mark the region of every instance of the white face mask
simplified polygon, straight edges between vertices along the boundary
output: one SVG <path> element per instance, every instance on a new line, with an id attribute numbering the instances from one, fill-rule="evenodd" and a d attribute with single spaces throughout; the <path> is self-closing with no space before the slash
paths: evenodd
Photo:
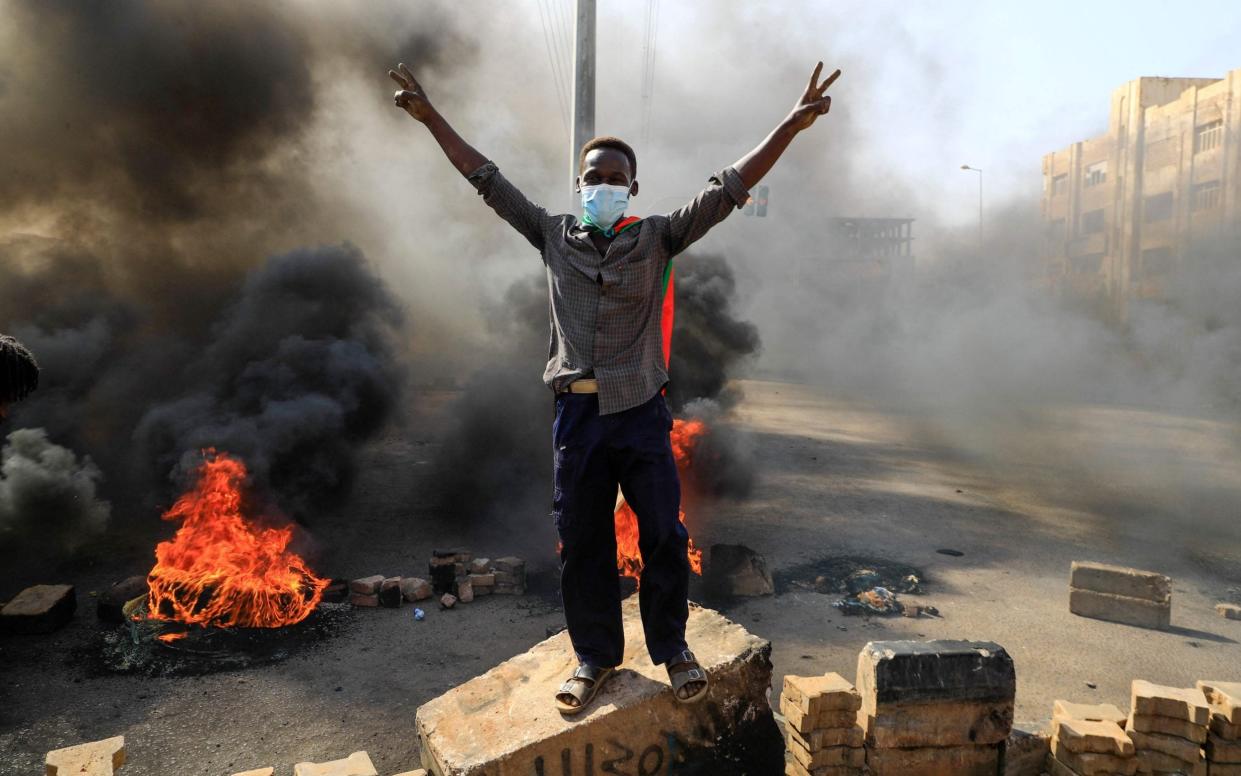
<path id="1" fill-rule="evenodd" d="M 611 227 L 623 216 L 627 207 L 629 195 L 629 186 L 600 184 L 580 187 L 584 222 L 601 230 L 606 234 L 611 231 Z"/>

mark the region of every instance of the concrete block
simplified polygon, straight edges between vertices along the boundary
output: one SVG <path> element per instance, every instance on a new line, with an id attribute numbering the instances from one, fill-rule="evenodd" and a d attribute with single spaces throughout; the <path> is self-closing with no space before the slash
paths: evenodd
<path id="1" fill-rule="evenodd" d="M 857 686 L 863 702 L 858 716 L 866 732 L 867 744 L 877 747 L 965 746 L 1003 743 L 1011 732 L 1015 693 L 1015 670 L 1010 655 L 999 645 L 987 642 L 943 641 L 891 641 L 867 643 L 859 655 Z"/>
<path id="2" fill-rule="evenodd" d="M 839 711 L 825 712 L 818 715 L 805 715 L 797 706 L 788 706 L 781 700 L 781 712 L 785 717 L 789 727 L 803 734 L 808 734 L 813 731 L 847 728 L 859 725 L 857 713 L 849 711 Z"/>
<path id="3" fill-rule="evenodd" d="M 494 586 L 496 582 L 494 573 L 472 573 L 466 576 L 474 588 L 483 587 L 490 588 Z"/>
<path id="4" fill-rule="evenodd" d="M 123 735 L 64 748 L 47 752 L 45 759 L 45 776 L 110 776 L 125 764 L 125 743 Z"/>
<path id="5" fill-rule="evenodd" d="M 350 603 L 355 606 L 366 607 L 379 607 L 379 594 L 364 594 L 353 592 L 350 595 Z"/>
<path id="6" fill-rule="evenodd" d="M 125 619 L 122 610 L 125 604 L 137 597 L 147 595 L 149 588 L 146 575 L 135 575 L 115 583 L 98 596 L 96 603 L 97 616 L 102 621 L 121 624 Z"/>
<path id="7" fill-rule="evenodd" d="M 450 593 L 446 593 L 440 597 L 440 605 L 442 609 L 450 609 L 454 608 L 458 600 L 456 596 Z"/>
<path id="8" fill-rule="evenodd" d="M 1179 737 L 1163 734 L 1132 731 L 1130 735 L 1134 745 L 1138 750 L 1153 751 L 1163 753 L 1182 761 L 1192 763 L 1202 759 L 1202 744 Z"/>
<path id="9" fill-rule="evenodd" d="M 402 578 L 398 577 L 393 577 L 385 579 L 381 584 L 378 595 L 380 605 L 389 608 L 396 608 L 400 607 L 403 601 L 403 595 L 401 589 Z"/>
<path id="10" fill-rule="evenodd" d="M 1002 747 L 1002 765 L 1001 776 L 1040 776 L 1050 751 L 1050 740 L 1047 734 L 1039 730 L 1028 730 L 1015 727 Z"/>
<path id="11" fill-rule="evenodd" d="M 686 639 L 713 681 L 705 699 L 694 705 L 679 704 L 673 696 L 664 668 L 651 663 L 645 649 L 636 597 L 628 598 L 622 608 L 626 638 L 623 664 L 588 710 L 576 717 L 564 717 L 554 708 L 554 693 L 577 665 L 567 634 L 562 632 L 422 706 L 415 717 L 425 769 L 440 776 L 521 776 L 600 772 L 652 774 L 683 771 L 686 761 L 706 774 L 717 760 L 759 775 L 783 771 L 784 746 L 766 699 L 771 677 L 770 644 L 713 611 L 691 605 Z"/>
<path id="12" fill-rule="evenodd" d="M 344 759 L 322 763 L 301 762 L 294 765 L 294 776 L 379 776 L 368 755 L 364 750 L 353 753 Z"/>
<path id="13" fill-rule="evenodd" d="M 492 567 L 495 571 L 508 573 L 521 576 L 525 575 L 525 561 L 519 558 L 512 556 L 492 560 Z"/>
<path id="14" fill-rule="evenodd" d="M 273 776 L 274 772 L 274 767 L 266 767 L 264 768 L 259 768 L 233 774 L 233 776 Z"/>
<path id="15" fill-rule="evenodd" d="M 1141 599 L 1075 588 L 1070 588 L 1070 612 L 1079 616 L 1151 629 L 1163 630 L 1170 627 L 1171 611 L 1171 604 L 1153 602 Z"/>
<path id="16" fill-rule="evenodd" d="M 1049 776 L 1084 776 L 1050 755 L 1046 759 L 1044 770 Z"/>
<path id="17" fill-rule="evenodd" d="M 414 602 L 430 598 L 433 594 L 432 586 L 427 580 L 417 577 L 410 577 L 401 579 L 401 592 L 406 601 L 410 602 Z"/>
<path id="18" fill-rule="evenodd" d="M 1218 603 L 1215 608 L 1217 613 L 1224 618 L 1232 620 L 1241 620 L 1241 605 L 1226 603 Z"/>
<path id="19" fill-rule="evenodd" d="M 1207 737 L 1207 728 L 1187 720 L 1157 716 L 1139 715 L 1130 714 L 1127 726 L 1129 732 L 1151 733 L 1175 736 L 1189 740 L 1200 744 L 1205 742 Z"/>
<path id="20" fill-rule="evenodd" d="M 36 585 L 25 589 L 0 609 L 0 633 L 25 634 L 48 633 L 63 627 L 72 617 L 76 607 L 76 594 L 73 585 Z"/>
<path id="21" fill-rule="evenodd" d="M 1062 717 L 1053 721 L 1052 740 L 1057 740 L 1069 751 L 1076 753 L 1099 753 L 1128 757 L 1134 754 L 1134 742 L 1124 730 L 1114 722 L 1074 720 Z"/>
<path id="22" fill-rule="evenodd" d="M 1208 776 L 1208 767 L 1205 760 L 1186 762 L 1165 753 L 1149 750 L 1138 749 L 1135 758 L 1139 764 L 1139 771 L 1145 773 L 1185 774 L 1183 776 Z"/>
<path id="23" fill-rule="evenodd" d="M 474 558 L 468 565 L 468 573 L 473 574 L 486 574 L 491 572 L 491 560 L 488 558 Z"/>
<path id="24" fill-rule="evenodd" d="M 753 550 L 743 545 L 715 544 L 710 549 L 704 580 L 707 589 L 712 595 L 727 597 L 740 596 L 749 597 L 774 595 L 774 583 L 764 558 Z"/>
<path id="25" fill-rule="evenodd" d="M 861 707 L 861 696 L 851 683 L 837 673 L 829 673 L 823 676 L 802 676 L 788 675 L 784 677 L 781 699 L 781 704 L 799 708 L 804 714 L 815 716 L 828 711 L 855 711 Z"/>
<path id="26" fill-rule="evenodd" d="M 351 592 L 365 595 L 378 594 L 381 585 L 386 578 L 381 575 L 371 576 L 352 580 L 349 586 Z"/>
<path id="27" fill-rule="evenodd" d="M 792 756 L 808 770 L 812 771 L 820 767 L 843 766 L 855 768 L 860 768 L 866 764 L 866 756 L 865 749 L 861 747 L 838 746 L 821 748 L 813 752 L 800 745 L 796 740 L 789 740 L 788 750 Z"/>
<path id="28" fill-rule="evenodd" d="M 1205 748 L 1205 753 L 1208 761 L 1212 763 L 1241 764 L 1241 741 L 1225 739 L 1213 733 L 1209 733 Z"/>
<path id="29" fill-rule="evenodd" d="M 1241 725 L 1230 724 L 1222 714 L 1214 713 L 1210 721 L 1209 727 L 1211 732 L 1220 737 L 1226 740 L 1241 740 Z"/>
<path id="30" fill-rule="evenodd" d="M 1158 603 L 1171 603 L 1171 581 L 1169 577 L 1159 573 L 1100 563 L 1074 561 L 1071 568 L 1070 587 L 1143 600 Z"/>
<path id="31" fill-rule="evenodd" d="M 1222 716 L 1225 722 L 1235 726 L 1241 724 L 1241 683 L 1210 680 L 1199 680 L 1196 684 L 1197 689 L 1202 692 L 1213 713 Z"/>
<path id="32" fill-rule="evenodd" d="M 803 734 L 790 727 L 787 731 L 787 735 L 808 751 L 813 752 L 826 747 L 839 746 L 860 747 L 864 745 L 864 734 L 860 726 L 855 724 L 850 727 L 843 727 L 824 729 L 819 729 Z"/>
<path id="33" fill-rule="evenodd" d="M 1090 704 L 1076 703 L 1063 700 L 1055 700 L 1053 704 L 1053 719 L 1064 718 L 1088 721 L 1107 721 L 1114 722 L 1122 728 L 1126 727 L 1127 715 L 1117 707 L 1111 704 Z"/>
<path id="34" fill-rule="evenodd" d="M 1139 764 L 1134 753 L 1124 756 L 1092 752 L 1073 752 L 1068 750 L 1061 741 L 1053 737 L 1050 744 L 1052 757 L 1083 776 L 1092 776 L 1106 774 L 1122 774 L 1132 776 L 1138 772 Z"/>
<path id="35" fill-rule="evenodd" d="M 471 582 L 466 578 L 458 582 L 457 587 L 457 597 L 459 602 L 464 603 L 471 603 L 474 599 L 474 590 Z"/>
<path id="36" fill-rule="evenodd" d="M 996 745 L 983 746 L 969 746 L 906 748 L 877 748 L 867 749 L 867 763 L 873 776 L 994 776 L 999 771 L 1000 747 Z"/>
<path id="37" fill-rule="evenodd" d="M 1183 719 L 1204 727 L 1208 724 L 1211 713 L 1211 709 L 1202 690 L 1195 688 L 1178 688 L 1153 684 L 1149 681 L 1134 679 L 1131 686 L 1131 708 L 1134 715 L 1160 716 L 1176 719 Z"/>

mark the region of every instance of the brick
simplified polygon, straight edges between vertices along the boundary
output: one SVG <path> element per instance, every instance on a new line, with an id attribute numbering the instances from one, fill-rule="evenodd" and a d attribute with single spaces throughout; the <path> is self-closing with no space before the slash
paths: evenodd
<path id="1" fill-rule="evenodd" d="M 470 574 L 486 574 L 491 572 L 491 560 L 488 558 L 474 558 L 468 565 L 468 570 Z"/>
<path id="2" fill-rule="evenodd" d="M 493 587 L 496 582 L 494 573 L 470 573 L 467 577 L 474 587 Z"/>
<path id="3" fill-rule="evenodd" d="M 349 587 L 351 592 L 365 595 L 378 594 L 381 585 L 386 578 L 381 575 L 374 575 L 372 576 L 351 580 Z"/>
<path id="4" fill-rule="evenodd" d="M 497 559 L 492 562 L 492 566 L 496 572 L 505 572 L 521 576 L 524 576 L 525 570 L 525 561 L 519 558 L 512 556 L 509 556 Z"/>
<path id="5" fill-rule="evenodd" d="M 1210 720 L 1211 709 L 1202 690 L 1195 688 L 1179 688 L 1157 685 L 1147 681 L 1134 679 L 1131 686 L 1131 708 L 1134 714 L 1141 715 L 1160 716 L 1191 721 L 1196 725 L 1206 726 Z"/>
<path id="6" fill-rule="evenodd" d="M 1205 748 L 1207 759 L 1212 763 L 1241 764 L 1241 741 L 1225 739 L 1213 733 L 1209 733 Z"/>
<path id="7" fill-rule="evenodd" d="M 1062 717 L 1053 721 L 1053 740 L 1057 740 L 1069 751 L 1076 753 L 1094 753 L 1111 754 L 1125 757 L 1132 756 L 1134 752 L 1134 742 L 1124 730 L 1114 722 L 1074 720 Z"/>
<path id="8" fill-rule="evenodd" d="M 805 714 L 814 716 L 827 711 L 855 711 L 861 707 L 861 697 L 852 684 L 836 673 L 830 673 L 823 676 L 802 676 L 788 675 L 784 677 L 781 702 L 798 708 Z"/>
<path id="9" fill-rule="evenodd" d="M 259 768 L 233 774 L 233 776 L 273 776 L 274 772 L 274 767 L 266 767 L 264 768 Z"/>
<path id="10" fill-rule="evenodd" d="M 406 601 L 413 602 L 423 600 L 430 598 L 433 594 L 432 586 L 427 580 L 416 577 L 410 577 L 401 579 L 401 592 Z"/>
<path id="11" fill-rule="evenodd" d="M 1211 732 L 1226 740 L 1241 740 L 1241 725 L 1236 725 L 1230 724 L 1222 714 L 1214 713 L 1211 718 L 1209 726 Z"/>
<path id="12" fill-rule="evenodd" d="M 460 603 L 471 603 L 474 599 L 474 590 L 471 582 L 466 578 L 458 582 L 457 587 L 457 598 Z"/>
<path id="13" fill-rule="evenodd" d="M 1164 630 L 1170 627 L 1171 611 L 1171 603 L 1159 603 L 1128 597 L 1075 588 L 1070 588 L 1070 612 L 1079 616 L 1151 629 Z"/>
<path id="14" fill-rule="evenodd" d="M 1186 762 L 1164 753 L 1150 750 L 1138 749 L 1135 758 L 1139 764 L 1139 769 L 1144 772 L 1182 774 L 1189 776 L 1207 776 L 1208 770 L 1205 759 L 1192 762 Z"/>
<path id="15" fill-rule="evenodd" d="M 1201 680 L 1196 683 L 1197 689 L 1202 692 L 1213 713 L 1222 716 L 1226 722 L 1234 726 L 1241 725 L 1241 683 L 1210 680 Z"/>
<path id="16" fill-rule="evenodd" d="M 1025 730 L 1014 727 L 1003 747 L 1003 769 L 1000 776 L 1040 776 L 1043 770 L 1043 766 L 1050 752 L 1050 740 L 1047 734 L 1038 730 Z"/>
<path id="17" fill-rule="evenodd" d="M 1132 776 L 1138 772 L 1139 763 L 1134 754 L 1124 756 L 1090 752 L 1072 752 L 1065 748 L 1062 742 L 1053 737 L 1051 741 L 1051 756 L 1083 776 L 1094 776 L 1104 774 L 1122 774 Z"/>
<path id="18" fill-rule="evenodd" d="M 1076 703 L 1063 700 L 1055 700 L 1053 706 L 1053 720 L 1061 717 L 1086 721 L 1112 721 L 1124 729 L 1128 716 L 1117 707 L 1111 704 L 1088 704 Z"/>
<path id="19" fill-rule="evenodd" d="M 788 736 L 797 741 L 799 745 L 811 752 L 827 747 L 838 746 L 861 747 L 864 743 L 864 734 L 862 728 L 855 723 L 848 727 L 817 729 L 803 734 L 790 727 L 787 731 Z"/>
<path id="20" fill-rule="evenodd" d="M 999 768 L 1000 750 L 997 745 L 985 746 L 970 746 L 907 748 L 875 748 L 867 750 L 867 763 L 873 776 L 975 776 L 995 776 Z"/>
<path id="21" fill-rule="evenodd" d="M 1218 603 L 1215 608 L 1216 612 L 1221 616 L 1227 619 L 1234 620 L 1241 620 L 1241 605 L 1226 603 Z"/>
<path id="22" fill-rule="evenodd" d="M 63 627 L 72 617 L 76 608 L 76 594 L 73 585 L 36 585 L 25 589 L 0 609 L 0 633 L 27 634 L 48 633 Z"/>
<path id="23" fill-rule="evenodd" d="M 121 623 L 125 619 L 122 610 L 125 604 L 138 597 L 147 595 L 149 588 L 146 575 L 135 575 L 115 583 L 97 597 L 96 612 L 99 619 L 106 622 Z"/>
<path id="24" fill-rule="evenodd" d="M 863 748 L 842 746 L 822 748 L 814 752 L 808 750 L 795 743 L 790 743 L 789 750 L 794 758 L 809 770 L 830 766 L 845 766 L 859 768 L 866 764 L 866 752 Z"/>
<path id="25" fill-rule="evenodd" d="M 301 762 L 294 765 L 294 776 L 378 776 L 377 772 L 365 750 L 353 753 L 344 759 L 322 763 Z"/>
<path id="26" fill-rule="evenodd" d="M 813 731 L 845 728 L 857 726 L 857 713 L 848 711 L 828 712 L 817 715 L 804 715 L 797 706 L 786 706 L 781 700 L 781 711 L 790 727 L 802 734 L 808 734 Z"/>
<path id="27" fill-rule="evenodd" d="M 1153 751 L 1163 753 L 1185 762 L 1195 762 L 1202 758 L 1202 751 L 1201 744 L 1180 737 L 1163 734 L 1132 731 L 1130 735 L 1134 745 L 1138 750 Z"/>
<path id="28" fill-rule="evenodd" d="M 45 776 L 110 776 L 126 762 L 124 736 L 118 736 L 106 739 L 51 751 L 45 755 Z"/>
<path id="29" fill-rule="evenodd" d="M 362 594 L 354 592 L 350 594 L 349 600 L 352 605 L 364 607 L 379 607 L 379 594 Z"/>
<path id="30" fill-rule="evenodd" d="M 1175 719 L 1167 717 L 1131 714 L 1127 726 L 1129 732 L 1153 733 L 1176 736 L 1201 744 L 1206 741 L 1208 731 L 1205 727 L 1183 719 Z"/>
<path id="31" fill-rule="evenodd" d="M 401 583 L 402 581 L 400 577 L 386 578 L 381 584 L 378 595 L 380 605 L 385 607 L 392 608 L 400 607 L 403 601 L 403 595 L 401 591 Z"/>
<path id="32" fill-rule="evenodd" d="M 1169 577 L 1159 573 L 1100 563 L 1074 561 L 1071 568 L 1070 586 L 1076 588 L 1159 603 L 1171 603 L 1171 581 Z"/>
<path id="33" fill-rule="evenodd" d="M 452 609 L 456 604 L 458 600 L 456 596 L 450 593 L 446 593 L 441 596 L 440 601 L 441 608 L 446 609 Z"/>

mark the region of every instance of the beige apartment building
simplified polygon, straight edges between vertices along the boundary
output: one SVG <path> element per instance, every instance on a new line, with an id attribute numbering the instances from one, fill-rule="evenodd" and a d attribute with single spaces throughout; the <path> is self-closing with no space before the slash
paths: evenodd
<path id="1" fill-rule="evenodd" d="M 1072 145 L 1043 157 L 1044 194 L 1041 208 L 1045 230 L 1043 253 L 1046 283 L 1057 289 L 1104 301 L 1111 312 L 1123 318 L 1132 299 L 1161 298 L 1176 275 L 1193 269 L 1193 246 L 1204 240 L 1235 239 L 1241 228 L 1241 68 L 1219 78 L 1138 78 L 1112 92 L 1107 133 Z"/>

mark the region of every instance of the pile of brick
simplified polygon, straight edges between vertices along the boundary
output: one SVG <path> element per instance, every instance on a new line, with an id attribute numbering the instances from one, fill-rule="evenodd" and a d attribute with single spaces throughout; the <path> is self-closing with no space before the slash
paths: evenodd
<path id="1" fill-rule="evenodd" d="M 1056 700 L 1053 710 L 1051 744 L 1048 766 L 1049 776 L 1091 776 L 1106 774 L 1122 774 L 1132 776 L 1139 771 L 1140 762 L 1137 758 L 1134 743 L 1124 729 L 1126 719 L 1122 711 L 1110 704 L 1082 704 Z"/>
<path id="2" fill-rule="evenodd" d="M 1158 774 L 1187 774 L 1191 776 L 1206 776 L 1207 770 L 1202 747 L 1206 740 L 1210 709 L 1201 690 L 1190 688 L 1179 688 L 1156 685 L 1144 680 L 1133 680 L 1131 688 L 1131 708 L 1127 726 L 1129 735 L 1136 749 L 1138 772 Z"/>
<path id="3" fill-rule="evenodd" d="M 526 591 L 525 561 L 512 556 L 493 560 L 473 557 L 472 553 L 461 549 L 447 550 L 434 550 L 428 565 L 430 578 L 370 576 L 349 581 L 349 601 L 356 606 L 375 607 L 379 606 L 398 607 L 404 602 L 424 601 L 438 595 L 443 608 L 451 608 L 458 603 L 471 603 L 476 597 L 494 594 L 524 595 Z"/>
<path id="4" fill-rule="evenodd" d="M 788 675 L 784 677 L 780 708 L 786 719 L 786 745 L 791 758 L 786 762 L 786 776 L 857 776 L 863 772 L 865 761 L 862 729 L 857 723 L 857 712 L 861 705 L 861 698 L 854 686 L 838 674 L 830 673 L 823 676 L 806 677 Z"/>
<path id="5" fill-rule="evenodd" d="M 1202 691 L 1211 711 L 1208 734 L 1205 750 L 1210 776 L 1241 776 L 1241 682 L 1198 681 L 1197 687 Z"/>
<path id="6" fill-rule="evenodd" d="M 1080 616 L 1154 629 L 1168 629 L 1171 618 L 1171 579 L 1158 573 L 1097 563 L 1074 561 L 1071 567 L 1070 584 L 1070 611 Z"/>
<path id="7" fill-rule="evenodd" d="M 913 776 L 919 774 L 953 774 L 957 776 L 994 776 L 999 770 L 1004 746 L 1012 729 L 1016 684 L 1013 660 L 1001 646 L 988 642 L 942 641 L 892 641 L 868 643 L 859 656 L 857 686 L 861 696 L 859 721 L 863 727 L 869 768 L 873 776 Z"/>
<path id="8" fill-rule="evenodd" d="M 415 577 L 384 577 L 382 574 L 353 580 L 349 584 L 349 601 L 356 606 L 371 607 L 382 606 L 394 608 L 401 606 L 404 601 L 413 602 L 428 599 L 433 595 L 430 583 L 423 579 Z"/>

